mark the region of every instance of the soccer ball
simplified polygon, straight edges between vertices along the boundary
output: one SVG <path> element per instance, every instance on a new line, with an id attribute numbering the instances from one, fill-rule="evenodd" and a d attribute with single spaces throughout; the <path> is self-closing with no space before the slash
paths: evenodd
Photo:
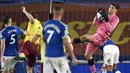
<path id="1" fill-rule="evenodd" d="M 121 73 L 118 69 L 115 73 Z"/>

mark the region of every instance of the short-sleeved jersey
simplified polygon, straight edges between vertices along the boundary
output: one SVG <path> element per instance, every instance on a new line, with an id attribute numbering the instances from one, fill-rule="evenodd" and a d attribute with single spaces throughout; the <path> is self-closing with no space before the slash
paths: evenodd
<path id="1" fill-rule="evenodd" d="M 29 35 L 25 37 L 24 42 L 26 41 L 30 41 L 37 32 L 37 31 L 41 25 L 41 23 L 36 19 L 34 19 L 34 23 L 32 25 L 29 21 L 27 29 Z M 39 43 L 39 38 L 38 40 L 34 43 Z"/>
<path id="2" fill-rule="evenodd" d="M 4 56 L 17 56 L 18 54 L 18 36 L 19 34 L 23 34 L 25 32 L 23 30 L 16 26 L 8 26 L 10 27 L 5 27 L 1 32 L 1 39 L 5 39 L 5 45 Z"/>
<path id="3" fill-rule="evenodd" d="M 41 58 L 41 62 L 44 62 L 44 58 L 45 50 L 45 43 L 43 41 L 42 29 L 43 30 L 42 24 L 37 31 L 37 33 L 36 33 L 39 37 L 40 35 L 40 50 Z"/>
<path id="4" fill-rule="evenodd" d="M 103 52 L 104 47 L 107 45 L 115 45 L 115 43 L 110 39 L 109 38 L 103 46 L 100 46 L 100 48 Z"/>
<path id="5" fill-rule="evenodd" d="M 45 54 L 46 57 L 61 57 L 65 55 L 64 53 L 64 49 L 63 46 L 64 46 L 63 42 L 63 38 L 68 38 L 68 26 L 61 22 L 62 21 L 54 20 L 50 20 L 46 22 L 45 22 L 44 26 L 43 24 L 44 28 L 43 33 L 45 40 L 46 47 Z"/>

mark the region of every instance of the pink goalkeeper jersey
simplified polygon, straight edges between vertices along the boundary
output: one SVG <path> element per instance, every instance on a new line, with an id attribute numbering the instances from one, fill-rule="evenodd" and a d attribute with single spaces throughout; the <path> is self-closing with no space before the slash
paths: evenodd
<path id="1" fill-rule="evenodd" d="M 104 41 L 108 39 L 108 38 L 114 30 L 118 24 L 119 23 L 119 19 L 118 16 L 114 15 L 108 15 L 109 19 L 109 22 L 105 22 L 105 21 L 100 22 L 100 20 L 96 17 L 94 18 L 93 25 L 96 26 L 99 24 L 100 24 L 99 28 L 97 29 L 96 33 L 102 37 L 102 38 L 99 39 L 105 40 Z"/>

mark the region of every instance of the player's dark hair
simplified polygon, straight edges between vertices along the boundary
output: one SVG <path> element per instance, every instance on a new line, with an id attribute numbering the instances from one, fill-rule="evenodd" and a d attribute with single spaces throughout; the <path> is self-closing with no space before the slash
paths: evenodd
<path id="1" fill-rule="evenodd" d="M 12 18 L 8 16 L 4 16 L 3 19 L 3 24 L 8 24 L 9 23 L 9 19 Z"/>
<path id="2" fill-rule="evenodd" d="M 110 4 L 113 5 L 118 11 L 120 8 L 119 4 L 115 3 Z"/>
<path id="3" fill-rule="evenodd" d="M 36 19 L 38 19 L 38 14 L 34 11 L 29 13 Z"/>

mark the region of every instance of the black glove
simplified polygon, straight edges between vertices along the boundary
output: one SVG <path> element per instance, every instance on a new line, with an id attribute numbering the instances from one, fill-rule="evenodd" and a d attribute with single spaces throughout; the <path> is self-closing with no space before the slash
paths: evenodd
<path id="1" fill-rule="evenodd" d="M 97 14 L 96 15 L 99 20 L 103 20 L 104 19 L 102 15 L 101 16 L 101 11 L 104 9 L 102 7 L 97 10 Z"/>
<path id="2" fill-rule="evenodd" d="M 104 9 L 103 8 L 103 7 L 100 8 L 96 11 L 99 12 Z"/>
<path id="3" fill-rule="evenodd" d="M 109 22 L 109 20 L 108 15 L 104 9 L 101 11 L 101 15 L 105 18 L 103 19 L 107 22 Z"/>
<path id="4" fill-rule="evenodd" d="M 97 14 L 97 18 L 100 20 L 106 20 L 104 21 L 109 22 L 108 14 L 106 12 L 103 8 L 99 8 Z"/>
<path id="5" fill-rule="evenodd" d="M 75 38 L 74 40 L 73 38 L 73 43 L 76 44 L 83 42 L 79 39 L 81 38 Z"/>

